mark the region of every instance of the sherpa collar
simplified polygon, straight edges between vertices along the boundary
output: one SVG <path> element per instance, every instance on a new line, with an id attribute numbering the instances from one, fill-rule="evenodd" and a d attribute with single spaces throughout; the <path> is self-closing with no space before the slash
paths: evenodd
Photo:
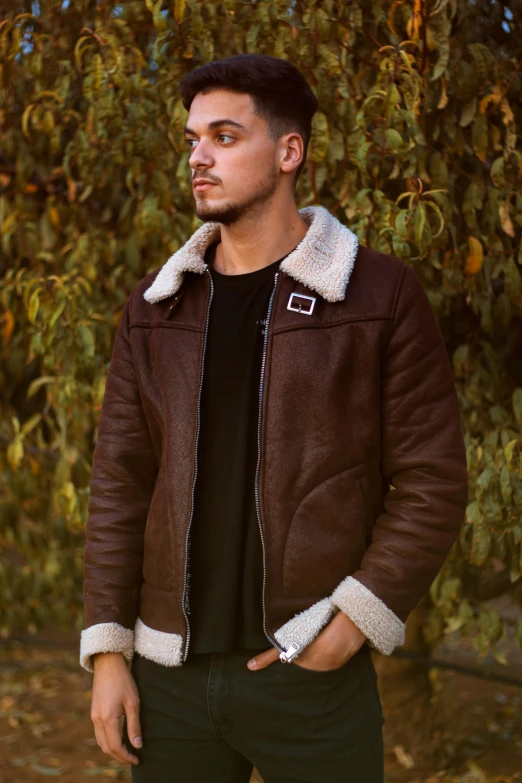
<path id="1" fill-rule="evenodd" d="M 301 283 L 312 289 L 329 302 L 343 300 L 358 250 L 358 238 L 352 231 L 343 225 L 323 206 L 309 206 L 298 210 L 301 217 L 309 226 L 308 231 L 293 251 L 288 254 L 281 263 L 279 268 Z M 207 267 L 204 258 L 206 249 L 220 238 L 220 223 L 208 221 L 199 227 L 183 246 L 170 257 L 160 269 L 153 283 L 144 293 L 144 298 L 152 304 L 176 293 L 182 283 L 184 271 L 203 273 Z"/>

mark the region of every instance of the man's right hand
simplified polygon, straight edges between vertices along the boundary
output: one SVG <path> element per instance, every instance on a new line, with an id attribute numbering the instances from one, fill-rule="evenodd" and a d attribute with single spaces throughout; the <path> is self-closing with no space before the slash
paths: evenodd
<path id="1" fill-rule="evenodd" d="M 140 759 L 130 753 L 122 742 L 120 720 L 122 716 L 126 715 L 127 732 L 133 746 L 140 747 L 142 743 L 139 716 L 139 696 L 138 689 L 122 653 L 99 653 L 94 656 L 94 672 L 91 707 L 91 719 L 94 725 L 96 740 L 102 751 L 120 762 L 138 764 Z"/>

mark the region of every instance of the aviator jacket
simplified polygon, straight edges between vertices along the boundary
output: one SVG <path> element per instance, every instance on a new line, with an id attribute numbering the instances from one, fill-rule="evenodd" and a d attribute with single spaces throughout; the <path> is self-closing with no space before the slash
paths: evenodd
<path id="1" fill-rule="evenodd" d="M 319 205 L 300 209 L 309 231 L 277 268 L 266 316 L 260 373 L 255 497 L 263 557 L 262 613 L 267 645 L 278 647 L 282 661 L 299 654 L 339 610 L 345 612 L 367 637 L 369 645 L 387 655 L 404 642 L 406 618 L 433 582 L 460 531 L 468 498 L 466 454 L 450 360 L 435 316 L 420 280 L 411 266 L 395 257 L 359 245 L 355 234 Z M 220 237 L 220 223 L 206 222 L 163 265 L 146 276 L 127 298 L 116 334 L 94 450 L 84 558 L 84 623 L 80 644 L 80 665 L 92 672 L 94 652 L 122 651 L 129 666 L 135 652 L 165 666 L 183 665 L 190 646 L 190 538 L 200 430 L 199 410 L 213 282 L 203 254 Z"/>

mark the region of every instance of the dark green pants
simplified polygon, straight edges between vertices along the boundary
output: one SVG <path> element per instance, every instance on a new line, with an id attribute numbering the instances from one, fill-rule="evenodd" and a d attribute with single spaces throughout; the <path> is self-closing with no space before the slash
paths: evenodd
<path id="1" fill-rule="evenodd" d="M 384 779 L 382 726 L 384 721 L 370 649 L 366 644 L 340 669 L 324 672 L 307 670 L 294 663 L 284 664 L 278 661 L 255 673 L 246 668 L 247 661 L 261 649 L 194 655 L 179 667 L 164 667 L 135 653 L 131 668 L 140 696 L 140 713 L 143 747 L 137 750 L 130 745 L 124 721 L 122 736 L 128 749 L 140 759 L 140 764 L 131 766 L 133 783 L 248 783 L 254 765 L 266 783 L 382 783 Z"/>

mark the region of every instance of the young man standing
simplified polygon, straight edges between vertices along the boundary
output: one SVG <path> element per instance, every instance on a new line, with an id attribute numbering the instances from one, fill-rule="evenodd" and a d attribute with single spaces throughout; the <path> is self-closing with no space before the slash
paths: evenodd
<path id="1" fill-rule="evenodd" d="M 467 501 L 466 456 L 451 365 L 430 303 L 414 270 L 399 259 L 358 245 L 356 236 L 320 205 L 297 210 L 294 184 L 304 164 L 317 98 L 292 63 L 263 55 L 237 55 L 193 70 L 181 81 L 197 215 L 204 223 L 168 261 L 141 281 L 127 300 L 116 336 L 94 454 L 85 555 L 85 625 L 81 639 L 80 664 L 94 673 L 91 713 L 99 746 L 116 759 L 132 763 L 132 779 L 141 783 L 247 783 L 254 765 L 267 783 L 382 783 L 383 777 L 382 712 L 370 648 L 389 654 L 404 641 L 405 619 L 435 578 L 458 534 Z"/>

